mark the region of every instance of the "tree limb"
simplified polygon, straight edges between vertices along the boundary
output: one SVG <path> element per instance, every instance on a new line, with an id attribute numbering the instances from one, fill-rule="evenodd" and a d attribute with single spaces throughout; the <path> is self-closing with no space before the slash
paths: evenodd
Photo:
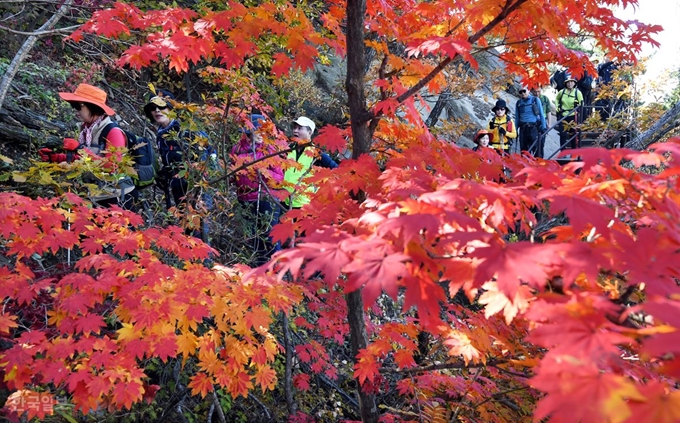
<path id="1" fill-rule="evenodd" d="M 6 26 L 0 25 L 0 29 L 13 34 L 20 35 L 24 35 L 38 37 L 63 33 L 69 33 L 78 28 L 83 25 L 75 25 L 67 27 L 55 29 L 47 30 L 41 30 L 30 32 L 15 30 Z"/>
<path id="2" fill-rule="evenodd" d="M 31 35 L 26 39 L 8 67 L 0 82 L 0 109 L 2 107 L 11 83 L 19 68 L 39 38 L 37 35 Z M 56 13 L 41 26 L 37 32 L 38 33 L 52 29 L 57 23 L 69 10 L 74 0 L 66 0 Z"/>
<path id="3" fill-rule="evenodd" d="M 651 127 L 646 131 L 639 135 L 624 147 L 637 150 L 642 150 L 644 149 L 658 138 L 654 138 L 655 134 L 662 131 L 667 124 L 680 115 L 680 101 L 671 108 Z M 653 141 L 648 142 L 649 138 Z"/>
<path id="4" fill-rule="evenodd" d="M 499 15 L 490 22 L 484 27 L 474 34 L 467 38 L 467 42 L 471 44 L 475 43 L 493 29 L 499 24 L 506 19 L 508 15 L 514 11 L 520 6 L 528 0 L 518 0 L 513 3 L 509 0 Z M 397 97 L 397 101 L 401 103 L 412 96 L 424 87 L 458 56 L 458 55 L 452 57 L 448 57 L 443 60 L 427 75 L 419 81 L 412 87 L 401 95 Z"/>
<path id="5" fill-rule="evenodd" d="M 506 363 L 507 359 L 496 359 L 494 360 L 490 360 L 485 363 L 473 364 L 467 364 L 461 361 L 452 363 L 445 363 L 433 365 L 418 367 L 404 369 L 382 368 L 378 371 L 383 374 L 411 374 L 437 370 L 454 369 L 475 368 L 491 366 Z"/>

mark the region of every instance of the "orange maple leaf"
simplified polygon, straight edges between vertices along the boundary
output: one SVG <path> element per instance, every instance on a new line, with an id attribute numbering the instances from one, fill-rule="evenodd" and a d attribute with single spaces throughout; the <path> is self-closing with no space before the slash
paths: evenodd
<path id="1" fill-rule="evenodd" d="M 192 390 L 192 395 L 196 395 L 200 394 L 204 398 L 207 394 L 213 390 L 213 382 L 212 378 L 205 374 L 201 372 L 194 375 L 188 385 Z"/>
<path id="2" fill-rule="evenodd" d="M 275 369 L 274 371 L 269 365 L 259 366 L 254 378 L 256 384 L 260 385 L 263 393 L 267 390 L 273 390 L 276 386 L 277 378 Z"/>
<path id="3" fill-rule="evenodd" d="M 366 349 L 362 349 L 357 356 L 357 360 L 354 366 L 354 376 L 362 385 L 366 380 L 373 382 L 379 373 L 379 368 L 378 363 L 373 353 Z"/>
<path id="4" fill-rule="evenodd" d="M 680 421 L 680 391 L 673 389 L 665 384 L 655 381 L 650 381 L 647 385 L 638 387 L 642 398 L 637 397 L 628 402 L 630 409 L 630 418 L 626 420 L 626 423 L 675 423 Z"/>

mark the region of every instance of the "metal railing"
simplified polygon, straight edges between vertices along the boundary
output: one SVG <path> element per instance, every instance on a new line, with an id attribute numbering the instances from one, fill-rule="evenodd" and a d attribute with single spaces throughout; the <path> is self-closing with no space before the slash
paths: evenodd
<path id="1" fill-rule="evenodd" d="M 538 137 L 531 145 L 528 150 L 529 152 L 533 152 L 537 151 L 538 143 L 543 143 L 543 153 L 545 153 L 545 141 L 549 132 L 555 129 L 560 133 L 560 128 L 563 128 L 563 122 L 568 118 L 575 115 L 574 123 L 575 127 L 572 135 L 567 137 L 565 141 L 549 156 L 543 159 L 550 160 L 565 149 L 565 147 L 575 141 L 576 148 L 580 147 L 581 134 L 582 132 L 578 127 L 583 121 L 584 112 L 587 112 L 587 116 L 589 116 L 593 113 L 597 113 L 601 110 L 607 110 L 609 106 L 597 105 L 592 104 L 590 105 L 579 105 L 578 107 L 562 117 L 544 131 L 539 131 Z M 615 142 L 605 144 L 605 147 L 611 147 Z"/>

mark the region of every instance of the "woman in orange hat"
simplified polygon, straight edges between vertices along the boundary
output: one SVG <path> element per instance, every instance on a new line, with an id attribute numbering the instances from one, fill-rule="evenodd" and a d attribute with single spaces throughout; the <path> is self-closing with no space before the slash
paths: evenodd
<path id="1" fill-rule="evenodd" d="M 97 157 L 103 155 L 107 157 L 111 155 L 111 149 L 126 147 L 127 143 L 126 135 L 116 122 L 110 119 L 116 112 L 106 104 L 107 95 L 104 90 L 86 83 L 80 83 L 74 92 L 60 92 L 59 96 L 70 104 L 74 110 L 77 119 L 81 122 L 79 126 L 80 132 L 77 147 L 72 139 L 65 139 L 64 147 L 68 151 L 81 150 Z M 135 189 L 131 177 L 127 176 L 119 179 L 113 192 L 115 195 L 98 196 L 92 199 L 102 205 L 113 203 L 118 197 L 121 206 L 128 205 L 129 194 Z M 66 154 L 47 153 L 41 149 L 40 154 L 43 160 L 55 162 L 67 161 Z M 120 162 L 120 153 L 116 156 Z"/>
<path id="2" fill-rule="evenodd" d="M 481 148 L 485 148 L 489 147 L 491 142 L 493 141 L 494 135 L 493 131 L 485 129 L 482 129 L 478 131 L 473 140 L 476 145 L 472 150 L 477 151 Z"/>

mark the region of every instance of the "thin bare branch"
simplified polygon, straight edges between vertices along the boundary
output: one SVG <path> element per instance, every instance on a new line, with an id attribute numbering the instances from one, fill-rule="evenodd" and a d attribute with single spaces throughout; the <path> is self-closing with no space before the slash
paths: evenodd
<path id="1" fill-rule="evenodd" d="M 54 29 L 50 30 L 41 30 L 30 32 L 15 30 L 6 26 L 0 25 L 0 30 L 3 30 L 13 34 L 40 37 L 51 35 L 66 33 L 72 33 L 76 29 L 83 25 L 75 25 L 67 27 Z"/>

